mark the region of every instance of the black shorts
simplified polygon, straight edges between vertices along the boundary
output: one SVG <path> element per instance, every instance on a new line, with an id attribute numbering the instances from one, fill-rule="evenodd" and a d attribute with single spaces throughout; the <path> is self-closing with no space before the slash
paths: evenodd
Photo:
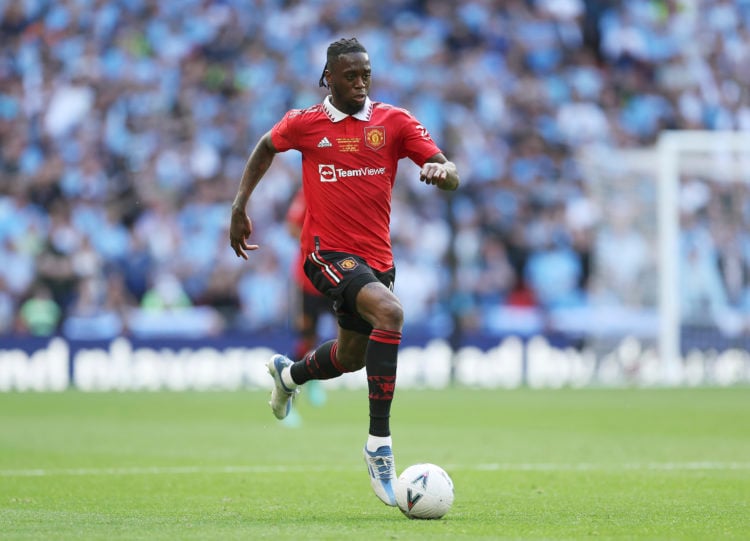
<path id="1" fill-rule="evenodd" d="M 367 283 L 380 282 L 393 291 L 395 279 L 395 267 L 383 272 L 379 272 L 371 268 L 363 258 L 349 253 L 330 251 L 315 251 L 307 256 L 304 263 L 304 272 L 315 287 L 326 296 L 334 301 L 333 307 L 340 327 L 367 335 L 371 333 L 372 327 L 367 321 L 360 317 L 356 310 L 356 296 Z"/>

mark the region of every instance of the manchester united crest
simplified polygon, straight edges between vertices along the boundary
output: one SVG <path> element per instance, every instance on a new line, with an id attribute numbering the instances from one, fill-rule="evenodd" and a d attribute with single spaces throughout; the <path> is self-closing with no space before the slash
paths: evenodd
<path id="1" fill-rule="evenodd" d="M 349 271 L 352 270 L 358 266 L 358 264 L 355 259 L 351 258 L 346 258 L 337 263 L 341 269 L 345 271 Z"/>
<path id="2" fill-rule="evenodd" d="M 385 130 L 384 126 L 370 126 L 364 128 L 366 146 L 374 150 L 378 150 L 385 145 Z"/>

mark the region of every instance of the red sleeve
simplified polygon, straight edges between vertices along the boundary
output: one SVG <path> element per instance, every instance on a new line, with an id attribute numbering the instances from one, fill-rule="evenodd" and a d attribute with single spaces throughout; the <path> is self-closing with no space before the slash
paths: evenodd
<path id="1" fill-rule="evenodd" d="M 295 119 L 299 118 L 299 110 L 289 110 L 284 116 L 271 130 L 271 137 L 275 148 L 280 152 L 284 152 L 288 150 L 297 148 L 297 143 L 295 134 L 300 133 L 299 131 L 294 129 Z"/>
<path id="2" fill-rule="evenodd" d="M 416 164 L 421 167 L 427 159 L 443 151 L 435 144 L 426 128 L 413 116 L 407 110 L 401 110 L 403 116 L 400 120 L 401 126 L 400 132 L 402 140 L 401 151 L 398 159 L 408 157 Z"/>

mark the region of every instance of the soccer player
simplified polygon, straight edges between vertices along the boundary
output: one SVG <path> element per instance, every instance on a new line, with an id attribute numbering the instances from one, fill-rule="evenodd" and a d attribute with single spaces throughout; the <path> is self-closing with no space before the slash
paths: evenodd
<path id="1" fill-rule="evenodd" d="M 338 326 L 337 338 L 323 343 L 297 363 L 281 355 L 274 355 L 267 365 L 274 382 L 270 403 L 274 415 L 281 420 L 288 414 L 297 387 L 309 381 L 328 379 L 365 368 L 369 393 L 369 430 L 364 452 L 373 491 L 387 505 L 396 506 L 394 491 L 396 476 L 390 427 L 390 412 L 396 381 L 398 347 L 402 339 L 403 309 L 393 290 L 395 271 L 390 239 L 391 196 L 399 160 L 407 157 L 420 167 L 420 181 L 444 190 L 454 190 L 460 185 L 457 170 L 432 140 L 427 130 L 407 110 L 371 100 L 368 95 L 371 83 L 371 64 L 366 50 L 355 37 L 330 43 L 319 85 L 331 92 L 321 103 L 303 110 L 289 110 L 271 130 L 263 135 L 248 158 L 231 211 L 230 243 L 237 256 L 247 259 L 249 251 L 258 250 L 258 244 L 248 244 L 254 226 L 245 212 L 249 198 L 277 154 L 294 148 L 302 153 L 302 184 L 308 209 L 299 240 L 305 255 L 304 272 L 319 291 L 333 300 Z"/>

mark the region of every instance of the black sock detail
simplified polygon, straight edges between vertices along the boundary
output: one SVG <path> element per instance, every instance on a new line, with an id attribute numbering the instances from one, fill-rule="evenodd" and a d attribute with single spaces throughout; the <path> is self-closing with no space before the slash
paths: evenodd
<path id="1" fill-rule="evenodd" d="M 316 349 L 308 354 L 301 360 L 293 364 L 290 369 L 292 380 L 299 385 L 303 384 L 310 380 L 322 380 L 331 379 L 340 376 L 344 371 L 336 361 L 336 352 L 338 345 L 337 340 L 331 340 L 321 345 Z"/>
<path id="2" fill-rule="evenodd" d="M 369 396 L 370 422 L 369 435 L 386 437 L 390 435 L 390 409 L 395 389 L 398 350 L 401 339 L 401 332 L 375 329 L 371 333 L 366 353 L 366 366 Z"/>

